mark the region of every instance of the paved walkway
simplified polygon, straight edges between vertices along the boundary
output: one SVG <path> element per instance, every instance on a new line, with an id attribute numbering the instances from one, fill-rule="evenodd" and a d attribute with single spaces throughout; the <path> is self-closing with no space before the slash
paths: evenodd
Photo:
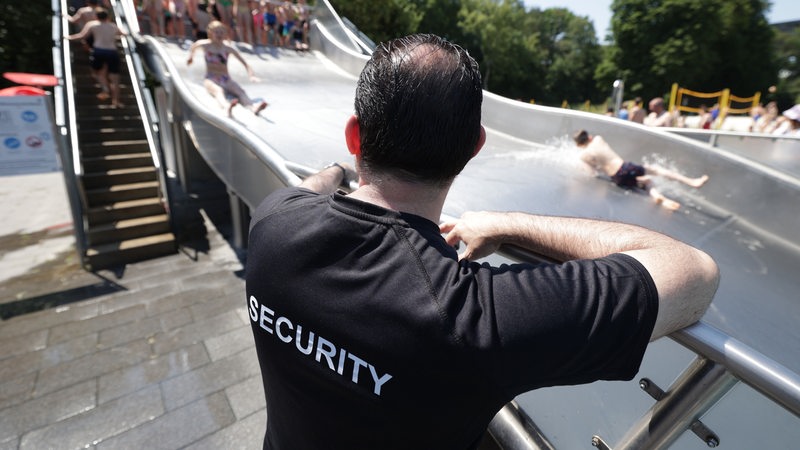
<path id="1" fill-rule="evenodd" d="M 245 305 L 241 263 L 209 219 L 205 221 L 207 237 L 182 247 L 176 255 L 126 266 L 120 270 L 89 274 L 67 259 L 75 258 L 63 179 L 59 173 L 0 178 L 0 197 L 6 218 L 0 224 L 0 310 L 12 310 L 13 317 L 0 321 L 0 449 L 99 449 L 260 448 L 266 420 L 263 392 Z M 32 272 L 39 272 L 28 293 L 8 288 Z M 55 299 L 56 307 L 48 307 L 47 301 Z M 66 289 L 62 278 L 71 280 Z"/>

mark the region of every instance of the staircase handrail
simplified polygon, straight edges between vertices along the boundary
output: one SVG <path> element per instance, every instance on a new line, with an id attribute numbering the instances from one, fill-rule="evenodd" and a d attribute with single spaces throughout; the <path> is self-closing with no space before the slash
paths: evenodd
<path id="1" fill-rule="evenodd" d="M 84 267 L 87 248 L 86 219 L 84 212 L 88 204 L 86 193 L 80 180 L 83 175 L 83 170 L 80 157 L 80 148 L 77 135 L 76 106 L 73 75 L 71 61 L 70 41 L 65 38 L 69 33 L 69 25 L 66 15 L 61 14 L 68 11 L 67 0 L 51 0 L 51 6 L 53 13 L 52 25 L 54 74 L 60 80 L 58 85 L 54 87 L 54 109 L 56 125 L 60 133 L 61 144 L 59 147 L 67 194 L 69 200 L 74 229 L 76 250 Z"/>
<path id="2" fill-rule="evenodd" d="M 169 205 L 169 193 L 161 161 L 160 148 L 155 138 L 154 130 L 158 125 L 158 117 L 151 92 L 145 85 L 146 78 L 143 65 L 136 49 L 136 42 L 134 35 L 139 33 L 138 20 L 136 11 L 131 2 L 121 2 L 117 0 L 113 0 L 112 6 L 114 10 L 117 26 L 128 33 L 121 38 L 121 43 L 125 57 L 125 61 L 130 77 L 130 81 L 143 127 L 145 132 L 148 147 L 153 163 L 158 181 L 161 200 L 165 205 Z M 170 216 L 169 207 L 166 212 Z"/>

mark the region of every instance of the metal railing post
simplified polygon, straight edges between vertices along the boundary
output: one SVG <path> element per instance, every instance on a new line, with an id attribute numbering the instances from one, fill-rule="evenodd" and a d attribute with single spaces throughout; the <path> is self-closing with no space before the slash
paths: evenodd
<path id="1" fill-rule="evenodd" d="M 693 429 L 693 425 L 738 382 L 723 366 L 703 357 L 697 357 L 656 403 L 628 432 L 617 445 L 613 446 L 614 450 L 653 450 L 667 448 L 679 438 L 686 430 Z M 711 447 L 719 446 L 719 439 L 713 434 L 700 437 Z"/>

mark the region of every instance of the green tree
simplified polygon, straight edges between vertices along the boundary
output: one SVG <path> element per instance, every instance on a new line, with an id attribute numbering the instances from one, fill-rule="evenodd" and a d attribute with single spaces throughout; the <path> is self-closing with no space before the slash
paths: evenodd
<path id="1" fill-rule="evenodd" d="M 563 99 L 572 102 L 589 100 L 597 101 L 605 97 L 605 93 L 598 93 L 594 81 L 594 69 L 600 63 L 601 52 L 592 22 L 588 18 L 577 16 L 567 9 L 561 8 L 550 8 L 542 11 L 532 10 L 528 13 L 533 16 L 539 35 L 540 46 L 544 52 L 544 58 L 541 64 L 545 75 L 544 83 L 545 91 L 541 101 L 550 104 L 560 104 Z"/>
<path id="2" fill-rule="evenodd" d="M 707 0 L 700 2 L 693 0 L 615 0 L 612 4 L 612 42 L 596 72 L 598 83 L 608 86 L 616 77 L 624 79 L 629 94 L 647 98 L 662 95 L 675 83 L 699 91 L 714 91 L 729 87 L 736 95 L 749 96 L 757 90 L 766 88 L 775 75 L 773 60 L 772 31 L 765 18 L 765 12 L 769 6 L 766 0 Z"/>
<path id="3" fill-rule="evenodd" d="M 453 19 L 458 16 L 461 7 L 461 0 L 415 0 L 417 9 L 421 14 L 421 19 L 416 32 L 435 34 L 443 37 L 452 42 L 464 42 L 465 38 L 458 21 Z"/>
<path id="4" fill-rule="evenodd" d="M 566 9 L 538 10 L 526 10 L 521 0 L 392 0 L 384 3 L 364 0 L 334 0 L 334 6 L 339 14 L 348 18 L 373 40 L 377 41 L 417 32 L 426 32 L 438 34 L 466 48 L 480 64 L 485 88 L 500 95 L 527 100 L 532 98 L 543 104 L 560 104 L 563 98 L 573 102 L 601 98 L 594 89 L 593 75 L 595 66 L 600 62 L 601 49 L 597 42 L 592 23 L 585 17 L 577 17 Z"/>
<path id="5" fill-rule="evenodd" d="M 776 99 L 781 109 L 786 109 L 794 104 L 800 103 L 800 28 L 796 28 L 790 32 L 777 31 L 775 42 L 776 62 L 778 70 L 778 80 L 776 94 Z"/>
<path id="6" fill-rule="evenodd" d="M 513 98 L 536 98 L 545 91 L 544 76 L 540 62 L 543 58 L 543 53 L 539 45 L 539 35 L 533 27 L 534 24 L 520 0 L 463 0 L 459 16 L 459 23 L 464 35 L 473 43 L 466 46 L 474 55 L 480 64 L 485 88 L 493 92 Z"/>
<path id="7" fill-rule="evenodd" d="M 331 3 L 339 15 L 347 18 L 355 24 L 364 33 L 377 43 L 416 32 L 423 16 L 415 2 L 408 0 L 388 0 L 384 1 L 364 0 L 332 0 Z"/>
<path id="8" fill-rule="evenodd" d="M 52 32 L 51 20 L 52 14 L 50 2 L 38 1 L 19 2 L 15 1 L 0 1 L 0 73 L 11 71 L 53 74 L 53 69 L 51 49 L 53 45 L 51 36 Z M 0 87 L 6 87 L 14 84 L 0 77 Z"/>
<path id="9" fill-rule="evenodd" d="M 718 50 L 724 55 L 719 68 L 714 75 L 715 80 L 709 80 L 706 85 L 732 89 L 732 93 L 742 96 L 749 96 L 758 91 L 764 92 L 767 88 L 777 82 L 777 69 L 774 44 L 775 30 L 767 21 L 766 14 L 770 6 L 768 0 L 722 0 L 720 12 L 723 25 L 720 39 L 715 42 Z"/>

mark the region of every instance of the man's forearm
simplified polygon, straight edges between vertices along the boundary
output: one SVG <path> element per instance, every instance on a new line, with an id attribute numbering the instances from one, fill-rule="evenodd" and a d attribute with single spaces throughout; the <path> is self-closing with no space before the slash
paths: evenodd
<path id="1" fill-rule="evenodd" d="M 540 254 L 562 261 L 587 258 L 599 258 L 613 253 L 650 248 L 661 245 L 668 246 L 679 242 L 667 236 L 635 225 L 613 222 L 588 219 L 531 215 L 522 213 L 507 213 L 504 218 L 498 221 L 498 225 L 502 243 L 515 245 Z"/>
<path id="2" fill-rule="evenodd" d="M 651 339 L 656 339 L 688 325 L 700 319 L 713 298 L 719 283 L 719 270 L 712 258 L 704 252 L 663 234 L 634 225 L 586 219 L 539 216 L 520 213 L 503 213 L 495 218 L 498 228 L 487 233 L 500 233 L 498 243 L 513 244 L 556 260 L 591 259 L 603 257 L 613 253 L 624 253 L 634 258 L 646 268 L 658 290 L 660 310 Z"/>
<path id="3" fill-rule="evenodd" d="M 321 194 L 330 194 L 336 191 L 343 183 L 347 176 L 347 170 L 341 165 L 331 165 L 312 175 L 304 179 L 300 186 Z"/>

